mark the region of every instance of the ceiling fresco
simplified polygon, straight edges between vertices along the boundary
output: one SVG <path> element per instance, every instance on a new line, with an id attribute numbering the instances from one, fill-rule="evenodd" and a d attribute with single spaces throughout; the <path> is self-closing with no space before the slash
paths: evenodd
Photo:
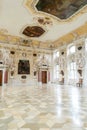
<path id="1" fill-rule="evenodd" d="M 42 11 L 48 13 L 57 17 L 58 18 L 62 19 L 66 19 L 73 15 L 75 13 L 79 10 L 86 5 L 87 5 L 87 0 L 39 0 L 37 4 L 36 3 L 36 7 L 38 11 Z"/>
<path id="2" fill-rule="evenodd" d="M 42 28 L 38 26 L 29 26 L 25 28 L 23 32 L 24 35 L 31 37 L 38 37 L 42 35 L 44 32 L 45 34 L 45 30 Z"/>

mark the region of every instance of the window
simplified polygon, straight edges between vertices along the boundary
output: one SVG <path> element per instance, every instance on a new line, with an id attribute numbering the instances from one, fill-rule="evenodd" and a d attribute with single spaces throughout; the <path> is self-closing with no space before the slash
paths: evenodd
<path id="1" fill-rule="evenodd" d="M 59 51 L 56 51 L 54 54 L 54 59 L 58 57 L 59 57 Z"/>
<path id="2" fill-rule="evenodd" d="M 58 80 L 59 76 L 59 65 L 56 65 L 56 77 Z"/>
<path id="3" fill-rule="evenodd" d="M 58 79 L 59 77 L 59 65 L 55 65 L 54 70 L 54 79 Z"/>
<path id="4" fill-rule="evenodd" d="M 56 52 L 57 57 L 59 57 L 59 51 Z"/>
<path id="5" fill-rule="evenodd" d="M 75 53 L 75 46 L 71 46 L 67 51 L 67 55 Z"/>
<path id="6" fill-rule="evenodd" d="M 76 79 L 76 62 L 71 62 L 69 65 L 69 73 L 68 71 L 69 75 L 68 73 L 69 79 Z"/>
<path id="7" fill-rule="evenodd" d="M 87 37 L 85 40 L 85 49 L 87 52 Z"/>

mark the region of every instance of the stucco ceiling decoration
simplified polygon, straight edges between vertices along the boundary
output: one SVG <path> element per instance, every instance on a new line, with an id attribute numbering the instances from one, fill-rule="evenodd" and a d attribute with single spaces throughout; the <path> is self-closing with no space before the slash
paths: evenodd
<path id="1" fill-rule="evenodd" d="M 61 46 L 65 44 L 66 43 L 67 44 L 68 44 L 74 41 L 83 37 L 83 38 L 87 37 L 87 21 L 84 25 L 78 28 L 70 33 L 63 36 L 56 41 L 55 41 L 54 45 L 57 46 Z M 65 40 L 65 43 L 64 42 Z"/>
<path id="2" fill-rule="evenodd" d="M 0 29 L 0 34 L 7 34 L 8 32 L 8 30 L 6 29 L 2 29 L 4 28 Z"/>
<path id="3" fill-rule="evenodd" d="M 43 16 L 39 17 L 34 17 L 33 20 L 37 22 L 39 23 L 37 24 L 43 25 L 45 27 L 49 26 L 52 27 L 53 23 L 51 19 L 52 18 L 46 17 L 41 17 Z"/>

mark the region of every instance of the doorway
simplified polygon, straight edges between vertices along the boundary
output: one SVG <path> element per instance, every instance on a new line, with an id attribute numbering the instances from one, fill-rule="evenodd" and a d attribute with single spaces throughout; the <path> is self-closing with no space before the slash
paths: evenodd
<path id="1" fill-rule="evenodd" d="M 47 83 L 47 71 L 42 71 L 42 83 Z"/>
<path id="2" fill-rule="evenodd" d="M 2 70 L 0 70 L 0 86 L 2 86 Z"/>

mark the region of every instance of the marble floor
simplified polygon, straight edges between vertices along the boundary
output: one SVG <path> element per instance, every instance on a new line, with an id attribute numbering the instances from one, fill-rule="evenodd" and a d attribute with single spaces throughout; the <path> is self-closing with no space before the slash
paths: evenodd
<path id="1" fill-rule="evenodd" d="M 56 85 L 57 84 L 53 85 L 33 86 L 9 87 L 0 87 L 0 130 L 87 130 L 87 88 L 82 87 L 82 88 L 70 86 L 64 86 Z"/>

